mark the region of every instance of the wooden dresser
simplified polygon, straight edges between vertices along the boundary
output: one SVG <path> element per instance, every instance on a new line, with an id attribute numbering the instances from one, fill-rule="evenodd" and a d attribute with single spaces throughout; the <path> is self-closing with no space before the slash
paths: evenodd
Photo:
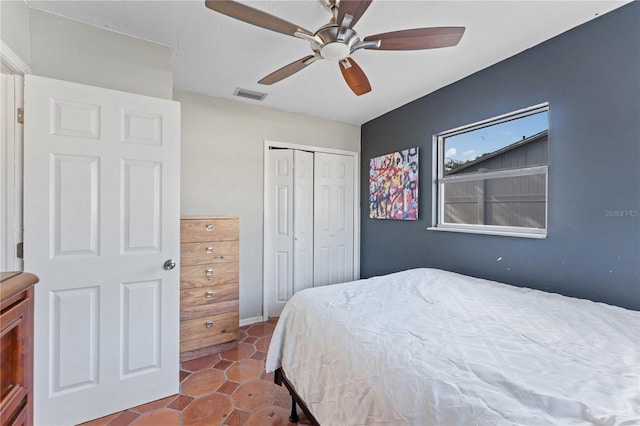
<path id="1" fill-rule="evenodd" d="M 0 274 L 0 316 L 1 338 L 0 381 L 1 385 L 0 408 L 0 417 L 2 426 L 9 425 L 21 426 L 33 424 L 33 406 L 32 402 L 33 394 L 33 338 L 34 286 L 39 280 L 34 274 L 18 272 L 5 272 Z"/>
<path id="2" fill-rule="evenodd" d="M 181 217 L 181 289 L 180 360 L 185 361 L 231 349 L 237 346 L 239 322 L 239 221 L 237 217 Z"/>

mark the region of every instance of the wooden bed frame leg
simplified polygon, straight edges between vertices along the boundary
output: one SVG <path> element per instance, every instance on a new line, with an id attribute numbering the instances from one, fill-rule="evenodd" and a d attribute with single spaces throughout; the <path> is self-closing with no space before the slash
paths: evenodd
<path id="1" fill-rule="evenodd" d="M 294 395 L 291 395 L 292 401 L 292 405 L 291 412 L 289 417 L 289 421 L 293 423 L 297 423 L 299 420 L 299 418 L 297 414 L 296 406 L 296 402 L 293 396 Z"/>

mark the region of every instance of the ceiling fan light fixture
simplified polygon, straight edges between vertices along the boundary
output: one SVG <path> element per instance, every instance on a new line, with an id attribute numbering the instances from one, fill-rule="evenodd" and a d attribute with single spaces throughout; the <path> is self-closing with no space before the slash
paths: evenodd
<path id="1" fill-rule="evenodd" d="M 336 41 L 337 42 L 326 43 L 320 50 L 321 56 L 325 59 L 332 60 L 341 61 L 348 57 L 351 53 L 351 50 L 349 46 L 342 42 Z"/>

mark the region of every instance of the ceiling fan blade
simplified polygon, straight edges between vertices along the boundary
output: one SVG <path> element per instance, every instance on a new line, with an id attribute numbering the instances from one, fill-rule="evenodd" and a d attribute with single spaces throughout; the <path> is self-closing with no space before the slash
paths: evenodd
<path id="1" fill-rule="evenodd" d="M 282 80 L 300 71 L 315 61 L 316 60 L 311 60 L 316 57 L 311 55 L 291 63 L 279 69 L 265 77 L 261 79 L 258 83 L 265 85 L 270 85 Z"/>
<path id="2" fill-rule="evenodd" d="M 364 37 L 364 42 L 381 40 L 380 45 L 376 50 L 416 50 L 437 48 L 454 46 L 458 44 L 464 33 L 466 27 L 435 27 L 431 28 L 422 28 L 396 31 Z M 368 49 L 376 49 L 375 47 L 365 47 Z"/>
<path id="3" fill-rule="evenodd" d="M 339 66 L 342 74 L 347 84 L 356 95 L 359 96 L 371 91 L 371 87 L 368 79 L 363 71 L 354 60 L 349 57 L 344 60 L 339 62 Z M 346 69 L 344 62 L 347 60 L 350 66 Z"/>
<path id="4" fill-rule="evenodd" d="M 304 33 L 308 35 L 313 35 L 313 33 L 292 23 L 259 10 L 231 0 L 206 0 L 205 4 L 207 8 L 239 20 L 270 30 L 288 35 L 295 36 L 296 32 Z"/>
<path id="5" fill-rule="evenodd" d="M 353 27 L 358 21 L 362 16 L 369 6 L 373 0 L 341 0 L 339 3 L 337 23 L 340 24 L 347 13 L 353 16 L 353 18 L 349 25 L 349 28 Z"/>

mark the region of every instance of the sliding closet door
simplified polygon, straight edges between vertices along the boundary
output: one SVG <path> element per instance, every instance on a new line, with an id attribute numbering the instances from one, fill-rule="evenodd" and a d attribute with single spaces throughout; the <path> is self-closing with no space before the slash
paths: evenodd
<path id="1" fill-rule="evenodd" d="M 272 283 L 265 292 L 268 312 L 272 316 L 280 313 L 284 305 L 295 292 L 313 286 L 313 153 L 305 151 L 288 149 L 271 149 L 269 153 L 269 170 L 267 194 L 268 204 L 266 213 L 267 219 L 265 246 L 266 260 L 265 265 L 266 279 Z"/>
<path id="2" fill-rule="evenodd" d="M 314 182 L 314 286 L 319 286 L 336 283 L 354 280 L 354 169 L 352 157 L 338 154 L 315 153 Z"/>
<path id="3" fill-rule="evenodd" d="M 293 293 L 293 169 L 293 150 L 287 149 L 270 149 L 268 153 L 268 172 L 265 190 L 265 197 L 267 202 L 265 214 L 265 283 L 265 307 L 268 311 L 270 316 L 277 316 Z"/>
<path id="4" fill-rule="evenodd" d="M 293 282 L 294 292 L 313 286 L 313 248 L 314 240 L 313 211 L 314 200 L 313 196 L 314 188 L 314 153 L 306 151 L 294 150 L 294 215 L 293 219 L 294 233 Z"/>
<path id="5" fill-rule="evenodd" d="M 285 148 L 273 148 L 266 151 L 265 174 L 265 216 L 264 307 L 267 316 L 278 316 L 286 303 L 296 292 L 311 287 L 354 280 L 354 156 L 332 154 Z"/>

